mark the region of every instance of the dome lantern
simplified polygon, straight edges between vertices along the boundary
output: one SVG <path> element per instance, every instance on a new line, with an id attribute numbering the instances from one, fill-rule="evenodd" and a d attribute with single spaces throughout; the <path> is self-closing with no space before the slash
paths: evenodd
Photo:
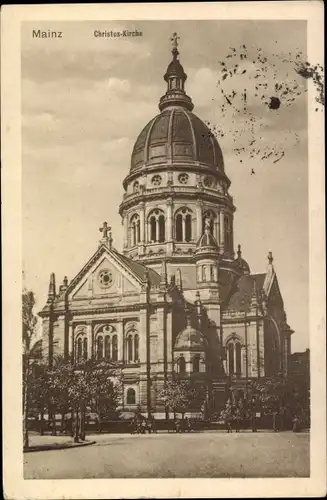
<path id="1" fill-rule="evenodd" d="M 181 106 L 192 112 L 194 106 L 190 97 L 185 93 L 184 86 L 187 76 L 178 58 L 179 54 L 178 48 L 178 41 L 180 37 L 175 33 L 171 37 L 172 47 L 172 54 L 173 58 L 169 65 L 163 79 L 167 82 L 167 90 L 165 95 L 161 97 L 159 104 L 160 111 L 170 106 Z"/>

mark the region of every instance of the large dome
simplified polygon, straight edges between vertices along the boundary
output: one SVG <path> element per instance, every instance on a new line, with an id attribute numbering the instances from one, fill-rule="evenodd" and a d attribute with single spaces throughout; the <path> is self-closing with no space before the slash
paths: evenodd
<path id="1" fill-rule="evenodd" d="M 134 146 L 131 161 L 131 172 L 148 165 L 152 165 L 158 163 L 201 163 L 211 167 L 214 171 L 224 174 L 224 165 L 222 152 L 216 139 L 208 127 L 193 113 L 181 106 L 172 106 L 165 109 L 147 124 L 138 137 Z"/>

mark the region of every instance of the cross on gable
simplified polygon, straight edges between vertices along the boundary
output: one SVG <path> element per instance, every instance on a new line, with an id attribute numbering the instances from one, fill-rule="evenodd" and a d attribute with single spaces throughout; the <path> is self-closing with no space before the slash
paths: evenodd
<path id="1" fill-rule="evenodd" d="M 107 222 L 104 222 L 102 226 L 102 227 L 99 228 L 99 231 L 104 234 L 103 235 L 101 242 L 102 241 L 106 240 L 105 241 L 109 246 L 110 249 L 112 245 L 112 241 L 111 228 L 112 227 L 108 226 Z"/>
<path id="2" fill-rule="evenodd" d="M 102 227 L 99 228 L 99 231 L 103 233 L 103 238 L 108 238 L 108 234 L 111 234 L 111 227 L 108 226 L 107 222 L 104 222 Z"/>

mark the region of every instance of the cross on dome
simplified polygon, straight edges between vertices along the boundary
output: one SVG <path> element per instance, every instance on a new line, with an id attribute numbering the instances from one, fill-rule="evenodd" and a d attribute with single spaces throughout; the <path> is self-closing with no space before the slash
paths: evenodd
<path id="1" fill-rule="evenodd" d="M 178 55 L 179 55 L 178 48 L 178 41 L 180 38 L 176 32 L 175 31 L 170 39 L 172 44 L 172 48 L 173 60 L 176 60 Z"/>

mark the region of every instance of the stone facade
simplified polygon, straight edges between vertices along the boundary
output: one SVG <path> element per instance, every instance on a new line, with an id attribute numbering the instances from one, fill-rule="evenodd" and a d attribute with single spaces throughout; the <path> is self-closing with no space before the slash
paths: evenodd
<path id="1" fill-rule="evenodd" d="M 159 393 L 169 379 L 191 379 L 207 387 L 207 411 L 216 411 L 222 406 L 228 386 L 244 388 L 249 380 L 279 372 L 288 373 L 291 329 L 288 325 L 271 254 L 266 273 L 252 275 L 248 264 L 242 257 L 240 245 L 235 259 L 233 232 L 235 206 L 229 193 L 230 181 L 226 175 L 222 152 L 216 139 L 204 123 L 193 112 L 193 102 L 184 89 L 186 76 L 178 58 L 178 49 L 174 47 L 172 60 L 164 77 L 168 89 L 159 104 L 160 114 L 148 123 L 136 141 L 132 154 L 130 171 L 123 183 L 125 192 L 119 210 L 124 228 L 123 252 L 119 253 L 113 246 L 110 229 L 105 222 L 102 230 L 102 238 L 95 253 L 71 282 L 65 279 L 57 292 L 54 274 L 50 280 L 48 302 L 40 313 L 43 320 L 43 341 L 44 355 L 50 362 L 58 352 L 78 364 L 90 358 L 110 360 L 122 376 L 124 388 L 121 408 L 123 412 L 132 412 L 138 406 L 160 418 L 166 416 Z"/>

